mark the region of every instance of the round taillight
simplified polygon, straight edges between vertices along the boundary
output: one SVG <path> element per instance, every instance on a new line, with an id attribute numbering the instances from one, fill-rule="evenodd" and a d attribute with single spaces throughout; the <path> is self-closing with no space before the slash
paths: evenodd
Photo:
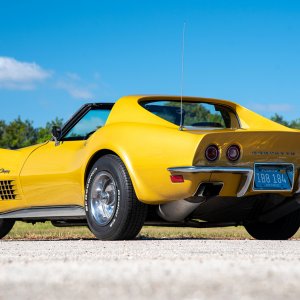
<path id="1" fill-rule="evenodd" d="M 236 145 L 231 145 L 227 150 L 226 155 L 228 160 L 233 161 L 237 161 L 240 157 L 240 152 L 241 154 L 240 147 Z"/>
<path id="2" fill-rule="evenodd" d="M 211 145 L 207 147 L 205 151 L 205 156 L 207 160 L 212 162 L 213 161 L 217 160 L 219 156 L 219 150 L 217 146 L 215 145 Z"/>

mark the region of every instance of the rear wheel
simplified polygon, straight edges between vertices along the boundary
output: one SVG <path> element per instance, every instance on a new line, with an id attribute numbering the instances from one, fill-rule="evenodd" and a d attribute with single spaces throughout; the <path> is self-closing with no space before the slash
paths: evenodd
<path id="1" fill-rule="evenodd" d="M 135 238 L 144 224 L 147 212 L 147 205 L 139 201 L 136 196 L 127 170 L 120 158 L 114 155 L 109 154 L 99 158 L 90 171 L 87 181 L 85 200 L 85 208 L 89 227 L 98 239 L 105 240 L 122 240 Z"/>
<path id="2" fill-rule="evenodd" d="M 300 210 L 298 210 L 272 223 L 264 223 L 260 222 L 245 224 L 245 228 L 250 235 L 256 239 L 263 240 L 286 240 L 292 237 L 298 230 L 300 226 Z"/>
<path id="3" fill-rule="evenodd" d="M 0 239 L 1 239 L 7 235 L 11 230 L 13 227 L 15 223 L 15 221 L 10 219 L 0 219 Z"/>

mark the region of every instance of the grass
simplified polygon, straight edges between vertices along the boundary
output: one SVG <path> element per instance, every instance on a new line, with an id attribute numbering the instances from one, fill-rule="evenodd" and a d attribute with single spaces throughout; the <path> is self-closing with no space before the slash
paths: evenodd
<path id="1" fill-rule="evenodd" d="M 202 229 L 194 228 L 187 228 L 165 227 L 149 227 L 145 226 L 142 230 L 140 235 L 145 238 L 160 238 L 165 239 L 163 238 L 170 239 L 250 239 L 251 237 L 246 231 L 243 227 L 235 227 L 213 228 Z"/>
<path id="2" fill-rule="evenodd" d="M 13 228 L 9 234 L 3 240 L 52 240 L 75 239 L 91 239 L 96 237 L 92 234 L 87 227 L 66 227 L 58 228 L 60 227 L 55 227 L 49 222 L 41 223 L 37 223 L 34 225 L 22 222 L 16 222 Z"/>
<path id="3" fill-rule="evenodd" d="M 249 239 L 250 237 L 245 230 L 241 227 L 214 228 L 208 229 L 162 227 L 156 227 L 144 226 L 138 237 L 140 239 L 174 239 L 178 238 L 183 239 L 193 238 L 214 239 Z M 87 227 L 70 227 L 58 228 L 53 226 L 50 222 L 42 223 L 38 223 L 34 225 L 21 222 L 16 222 L 15 226 L 9 234 L 3 239 L 8 240 L 47 240 L 80 239 L 94 239 L 94 236 Z"/>
<path id="4" fill-rule="evenodd" d="M 137 238 L 140 239 L 252 239 L 251 237 L 242 226 L 238 227 L 212 228 L 207 229 L 163 227 L 156 227 L 144 226 Z M 89 230 L 87 227 L 72 227 L 58 228 L 53 226 L 50 222 L 42 223 L 38 223 L 34 225 L 21 222 L 17 222 L 12 230 L 3 240 L 50 240 L 95 239 L 94 235 Z M 299 230 L 293 239 L 300 239 L 300 232 Z"/>

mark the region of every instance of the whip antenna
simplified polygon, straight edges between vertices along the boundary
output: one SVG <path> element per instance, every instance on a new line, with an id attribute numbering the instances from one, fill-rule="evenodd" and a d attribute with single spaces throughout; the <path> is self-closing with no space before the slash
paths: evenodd
<path id="1" fill-rule="evenodd" d="M 182 40 L 182 53 L 181 70 L 181 94 L 180 111 L 180 125 L 179 130 L 183 130 L 183 91 L 184 73 L 184 55 L 185 31 L 186 23 L 185 21 L 183 25 Z"/>

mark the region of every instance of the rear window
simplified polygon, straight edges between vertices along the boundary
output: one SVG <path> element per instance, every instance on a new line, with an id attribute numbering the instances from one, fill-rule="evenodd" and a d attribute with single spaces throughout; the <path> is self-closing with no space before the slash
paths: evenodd
<path id="1" fill-rule="evenodd" d="M 227 128 L 234 128 L 238 127 L 238 123 L 236 115 L 234 113 L 230 108 L 210 103 L 198 102 L 191 102 L 183 101 L 183 126 L 187 128 L 192 127 L 205 127 L 206 129 Z M 142 102 L 141 104 L 145 109 L 161 118 L 179 126 L 181 117 L 181 105 L 179 101 L 164 101 L 156 100 L 154 101 L 150 101 Z"/>

